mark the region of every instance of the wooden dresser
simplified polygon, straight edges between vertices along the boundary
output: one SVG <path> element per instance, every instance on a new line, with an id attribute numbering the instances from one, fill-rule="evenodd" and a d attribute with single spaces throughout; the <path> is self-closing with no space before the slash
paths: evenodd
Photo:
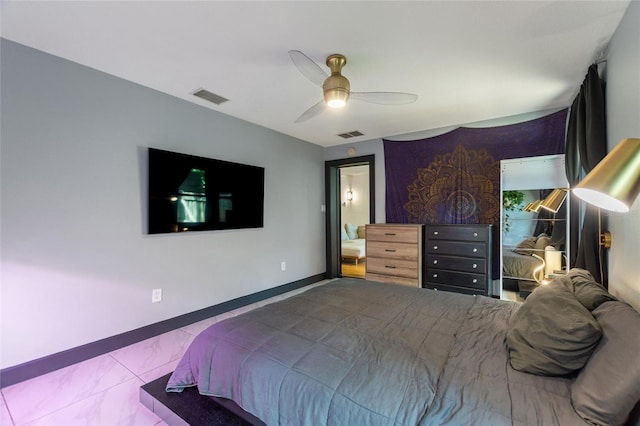
<path id="1" fill-rule="evenodd" d="M 416 224 L 371 224 L 366 226 L 366 279 L 376 281 L 411 286 L 420 287 L 422 282 L 422 225 Z"/>
<path id="2" fill-rule="evenodd" d="M 425 225 L 424 278 L 424 283 L 423 287 L 427 288 L 471 294 L 490 296 L 492 287 L 491 262 L 491 225 Z"/>

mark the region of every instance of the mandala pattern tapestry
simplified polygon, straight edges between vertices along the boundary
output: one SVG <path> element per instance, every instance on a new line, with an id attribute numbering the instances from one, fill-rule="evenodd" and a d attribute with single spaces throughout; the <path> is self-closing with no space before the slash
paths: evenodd
<path id="1" fill-rule="evenodd" d="M 537 119 L 512 125 L 487 128 L 458 128 L 448 133 L 430 138 L 411 141 L 392 141 L 383 139 L 386 177 L 386 223 L 457 224 L 493 224 L 493 257 L 494 261 L 493 274 L 499 276 L 499 254 L 500 205 L 500 160 L 506 159 L 558 154 L 564 153 L 567 109 Z"/>

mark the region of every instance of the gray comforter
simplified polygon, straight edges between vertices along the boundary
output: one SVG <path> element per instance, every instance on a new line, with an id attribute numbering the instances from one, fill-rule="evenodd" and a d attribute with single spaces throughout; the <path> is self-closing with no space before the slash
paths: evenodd
<path id="1" fill-rule="evenodd" d="M 529 280 L 534 280 L 534 271 L 544 265 L 544 262 L 540 259 L 529 254 L 527 255 L 520 254 L 506 248 L 503 252 L 503 277 L 518 278 Z"/>
<path id="2" fill-rule="evenodd" d="M 341 279 L 289 298 L 219 322 L 198 335 L 179 363 L 167 385 L 167 391 L 179 392 L 186 387 L 196 386 L 201 394 L 228 398 L 270 425 L 585 425 L 569 403 L 570 379 L 537 376 L 516 371 L 510 367 L 504 341 L 509 319 L 520 305 L 516 302 L 350 279 Z"/>

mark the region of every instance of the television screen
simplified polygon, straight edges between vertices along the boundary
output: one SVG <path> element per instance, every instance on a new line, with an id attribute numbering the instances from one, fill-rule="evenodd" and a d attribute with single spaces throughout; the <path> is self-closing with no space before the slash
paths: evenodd
<path id="1" fill-rule="evenodd" d="M 260 167 L 178 153 L 148 147 L 148 233 L 150 234 L 263 227 L 264 199 L 264 168 Z"/>

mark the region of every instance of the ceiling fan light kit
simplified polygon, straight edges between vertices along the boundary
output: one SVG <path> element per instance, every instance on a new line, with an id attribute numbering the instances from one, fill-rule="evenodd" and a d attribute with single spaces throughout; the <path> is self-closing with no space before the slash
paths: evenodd
<path id="1" fill-rule="evenodd" d="M 323 89 L 323 100 L 307 109 L 295 122 L 299 123 L 307 120 L 321 113 L 326 107 L 337 108 L 344 107 L 349 99 L 355 99 L 371 103 L 387 105 L 395 105 L 411 103 L 416 101 L 417 95 L 413 94 L 396 92 L 350 92 L 350 81 L 340 73 L 347 62 L 346 57 L 340 54 L 329 55 L 326 60 L 326 65 L 332 70 L 329 76 L 324 70 L 302 52 L 293 49 L 289 53 L 292 60 L 301 73 L 314 84 L 320 85 Z"/>
<path id="2" fill-rule="evenodd" d="M 326 105 L 332 108 L 340 108 L 345 106 L 349 98 L 350 90 L 350 84 L 347 78 L 341 75 L 341 71 L 344 65 L 346 65 L 346 58 L 342 55 L 338 54 L 334 54 L 327 57 L 326 64 L 331 70 L 331 74 L 323 83 L 323 92 Z"/>

